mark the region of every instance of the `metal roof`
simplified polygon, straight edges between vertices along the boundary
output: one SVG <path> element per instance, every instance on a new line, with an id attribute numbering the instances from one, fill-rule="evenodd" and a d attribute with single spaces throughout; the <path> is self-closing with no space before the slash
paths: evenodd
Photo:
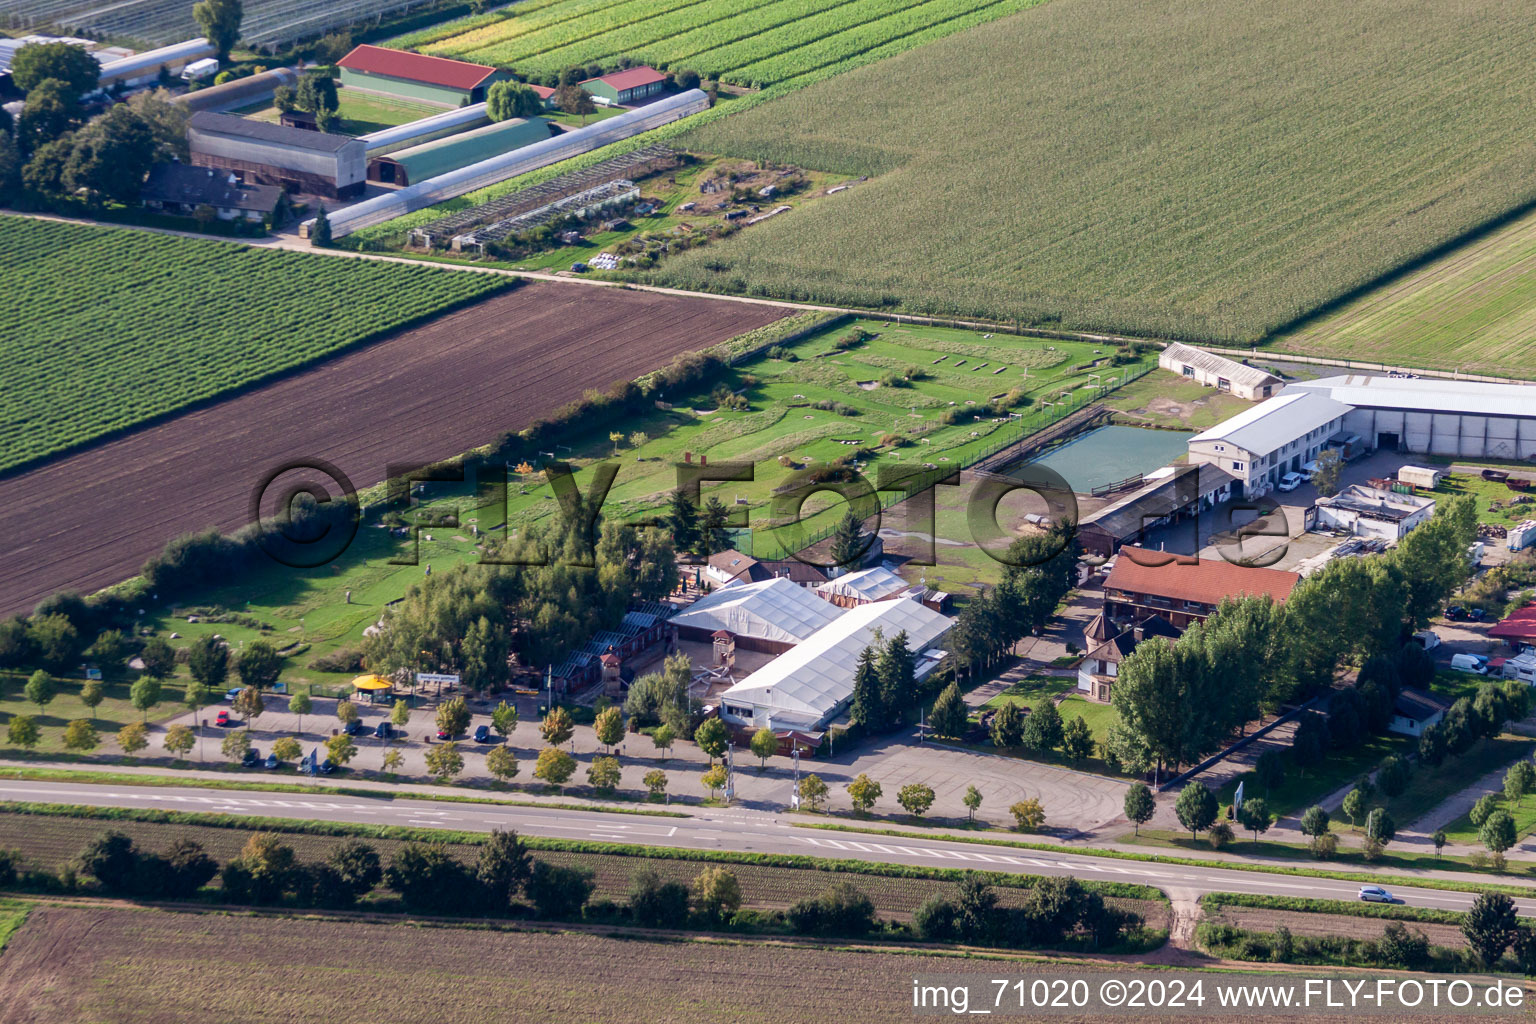
<path id="1" fill-rule="evenodd" d="M 937 643 L 950 630 L 952 620 L 917 601 L 899 600 L 866 604 L 848 610 L 814 635 L 725 691 L 719 699 L 753 704 L 812 722 L 818 722 L 851 697 L 854 676 L 861 653 L 874 643 L 877 628 L 887 641 L 905 630 L 911 651 L 921 652 Z"/>
<path id="2" fill-rule="evenodd" d="M 433 140 L 389 154 L 386 159 L 406 167 L 412 182 L 423 180 L 550 138 L 547 122 L 539 118 L 528 119 L 514 118 Z"/>
<path id="3" fill-rule="evenodd" d="M 307 130 L 210 111 L 199 111 L 192 114 L 188 123 L 191 128 L 200 131 L 233 136 L 295 148 L 331 153 L 335 153 L 353 145 L 363 147 L 362 143 L 353 137 Z"/>
<path id="4" fill-rule="evenodd" d="M 1156 520 L 1174 513 L 1195 501 L 1234 482 L 1235 476 L 1211 464 L 1200 464 L 1196 466 L 1178 467 L 1173 473 L 1084 517 L 1079 524 L 1079 529 L 1092 526 L 1111 537 L 1119 539 L 1134 536 Z"/>
<path id="5" fill-rule="evenodd" d="M 649 66 L 641 66 L 612 73 L 583 81 L 582 86 L 600 80 L 617 91 L 624 91 L 665 80 L 666 76 Z"/>
<path id="6" fill-rule="evenodd" d="M 672 619 L 673 625 L 714 631 L 723 629 L 735 635 L 758 638 L 797 645 L 842 615 L 845 611 L 786 578 L 774 578 L 765 581 L 724 588 L 701 599 Z"/>
<path id="7" fill-rule="evenodd" d="M 1270 597 L 1278 602 L 1283 602 L 1301 579 L 1296 572 L 1238 565 L 1221 559 L 1199 558 L 1195 563 L 1185 563 L 1164 552 L 1129 546 L 1122 548 L 1104 585 L 1104 590 L 1156 596 L 1217 606 L 1224 597 L 1245 595 Z"/>
<path id="8" fill-rule="evenodd" d="M 854 598 L 863 601 L 878 601 L 914 587 L 893 571 L 882 566 L 876 566 L 846 574 L 814 588 L 819 592 Z"/>
<path id="9" fill-rule="evenodd" d="M 1294 391 L 1288 386 L 1280 395 L 1265 401 L 1189 439 L 1190 444 L 1209 441 L 1223 441 L 1249 452 L 1261 455 L 1271 452 L 1351 411 L 1351 407 L 1322 393 L 1311 391 Z"/>
<path id="10" fill-rule="evenodd" d="M 1354 407 L 1536 418 L 1536 385 L 1419 378 L 1399 378 L 1350 374 L 1288 384 L 1281 396 L 1294 392 L 1319 394 Z"/>
<path id="11" fill-rule="evenodd" d="M 413 121 L 357 136 L 365 143 L 369 156 L 377 156 L 407 148 L 417 140 L 422 140 L 427 136 L 436 136 L 462 128 L 477 127 L 488 120 L 486 103 L 482 102 L 432 115 Z"/>
<path id="12" fill-rule="evenodd" d="M 1252 387 L 1259 387 L 1280 382 L 1281 378 L 1269 372 L 1211 352 L 1181 343 L 1172 343 L 1164 350 L 1163 355 L 1182 364 L 1219 375 L 1237 383 Z"/>
<path id="13" fill-rule="evenodd" d="M 458 89 L 471 90 L 497 71 L 494 67 L 364 44 L 357 46 L 337 63 L 339 68 Z"/>

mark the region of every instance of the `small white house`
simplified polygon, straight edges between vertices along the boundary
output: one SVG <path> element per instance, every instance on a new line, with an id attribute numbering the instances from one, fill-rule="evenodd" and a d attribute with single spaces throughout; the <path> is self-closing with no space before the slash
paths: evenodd
<path id="1" fill-rule="evenodd" d="M 1251 401 L 1261 401 L 1277 394 L 1283 383 L 1278 376 L 1235 360 L 1181 343 L 1172 343 L 1159 355 L 1159 366 L 1205 385 Z"/>
<path id="2" fill-rule="evenodd" d="M 1383 490 L 1361 485 L 1351 485 L 1336 495 L 1317 499 L 1317 527 L 1344 531 L 1354 535 L 1393 542 L 1398 540 L 1432 516 L 1435 506 L 1435 499 Z"/>
<path id="3" fill-rule="evenodd" d="M 1439 723 L 1443 719 L 1449 705 L 1425 691 L 1412 688 L 1404 688 L 1394 701 L 1393 716 L 1388 726 L 1389 732 L 1412 737 L 1420 737 L 1428 727 Z"/>

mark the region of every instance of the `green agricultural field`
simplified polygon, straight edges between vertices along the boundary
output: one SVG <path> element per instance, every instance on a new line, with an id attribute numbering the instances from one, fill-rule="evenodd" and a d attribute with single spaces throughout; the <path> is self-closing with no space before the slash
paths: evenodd
<path id="1" fill-rule="evenodd" d="M 377 131 L 444 112 L 444 107 L 402 100 L 391 97 L 341 88 L 338 92 L 337 124 L 334 130 L 339 133 L 355 136 Z M 280 115 L 278 108 L 269 103 L 259 103 L 234 112 L 255 120 L 278 122 Z"/>
<path id="2" fill-rule="evenodd" d="M 429 268 L 378 264 L 252 248 L 247 246 L 6 216 L 0 219 L 0 276 L 7 299 L 0 311 L 0 471 L 50 455 L 249 385 L 508 286 L 505 279 Z"/>
<path id="3" fill-rule="evenodd" d="M 622 57 L 661 68 L 685 68 L 728 83 L 756 87 L 791 81 L 865 55 L 882 56 L 1039 4 L 1040 0 L 856 0 L 590 0 L 532 0 L 490 15 L 479 15 L 394 39 L 390 44 L 436 55 L 507 66 L 538 76 L 552 74 L 572 65 L 614 67 Z"/>
<path id="4" fill-rule="evenodd" d="M 1276 353 L 1287 352 L 1501 376 L 1536 377 L 1536 229 L 1536 213 L 1530 213 L 1400 277 L 1396 277 L 1335 309 L 1273 339 L 1267 348 Z"/>
<path id="5" fill-rule="evenodd" d="M 649 278 L 682 287 L 783 296 L 804 300 L 1231 342 L 1256 340 L 1536 197 L 1536 183 L 1525 172 L 1536 152 L 1525 118 L 1536 97 L 1536 66 L 1524 58 L 1536 41 L 1536 21 L 1502 0 L 1473 0 L 1429 6 L 1393 0 L 1260 7 L 1236 0 L 1184 0 L 1152 5 L 1129 0 L 1068 0 L 1039 7 L 807 86 L 680 136 L 691 149 L 877 177 L 809 210 L 759 225 L 722 245 L 668 259 Z"/>

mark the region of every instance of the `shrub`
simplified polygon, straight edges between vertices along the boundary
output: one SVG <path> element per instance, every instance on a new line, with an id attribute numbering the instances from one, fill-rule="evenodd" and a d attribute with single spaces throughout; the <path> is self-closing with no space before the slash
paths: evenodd
<path id="1" fill-rule="evenodd" d="M 789 924 L 798 934 L 855 937 L 867 934 L 875 925 L 875 908 L 868 896 L 849 881 L 840 881 L 816 896 L 800 900 L 789 909 L 787 916 Z"/>
<path id="2" fill-rule="evenodd" d="M 1223 820 L 1210 826 L 1207 836 L 1208 841 L 1212 848 L 1219 850 L 1234 841 L 1234 832 L 1231 825 Z"/>
<path id="3" fill-rule="evenodd" d="M 918 907 L 914 913 L 912 922 L 914 930 L 919 937 L 927 941 L 948 941 L 954 939 L 957 933 L 956 925 L 957 909 L 953 902 L 935 894 Z"/>

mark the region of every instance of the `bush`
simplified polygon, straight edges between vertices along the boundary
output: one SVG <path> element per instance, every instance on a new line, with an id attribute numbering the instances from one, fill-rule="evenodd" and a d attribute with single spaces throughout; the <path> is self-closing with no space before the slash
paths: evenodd
<path id="1" fill-rule="evenodd" d="M 1219 850 L 1234 841 L 1234 832 L 1231 825 L 1223 820 L 1212 824 L 1207 833 L 1207 839 L 1212 848 Z"/>
<path id="2" fill-rule="evenodd" d="M 633 921 L 642 926 L 664 928 L 682 928 L 688 924 L 690 895 L 688 888 L 679 882 L 663 880 L 654 868 L 646 867 L 634 874 L 629 894 L 629 907 Z"/>
<path id="3" fill-rule="evenodd" d="M 817 896 L 800 900 L 789 909 L 787 916 L 788 923 L 798 934 L 827 936 L 859 937 L 866 934 L 875 926 L 875 909 L 871 900 L 851 882 L 841 881 L 830 887 Z"/>
<path id="4" fill-rule="evenodd" d="M 595 886 L 594 873 L 588 869 L 556 865 L 539 860 L 535 865 L 526 887 L 526 894 L 541 917 L 549 919 L 578 919 Z"/>
<path id="5" fill-rule="evenodd" d="M 355 648 L 343 648 L 311 660 L 307 667 L 316 671 L 342 673 L 351 672 L 360 672 L 363 667 L 363 651 Z"/>
<path id="6" fill-rule="evenodd" d="M 953 940 L 957 935 L 956 919 L 958 911 L 953 902 L 935 894 L 918 907 L 913 916 L 913 927 L 918 936 L 927 941 L 941 942 Z"/>

